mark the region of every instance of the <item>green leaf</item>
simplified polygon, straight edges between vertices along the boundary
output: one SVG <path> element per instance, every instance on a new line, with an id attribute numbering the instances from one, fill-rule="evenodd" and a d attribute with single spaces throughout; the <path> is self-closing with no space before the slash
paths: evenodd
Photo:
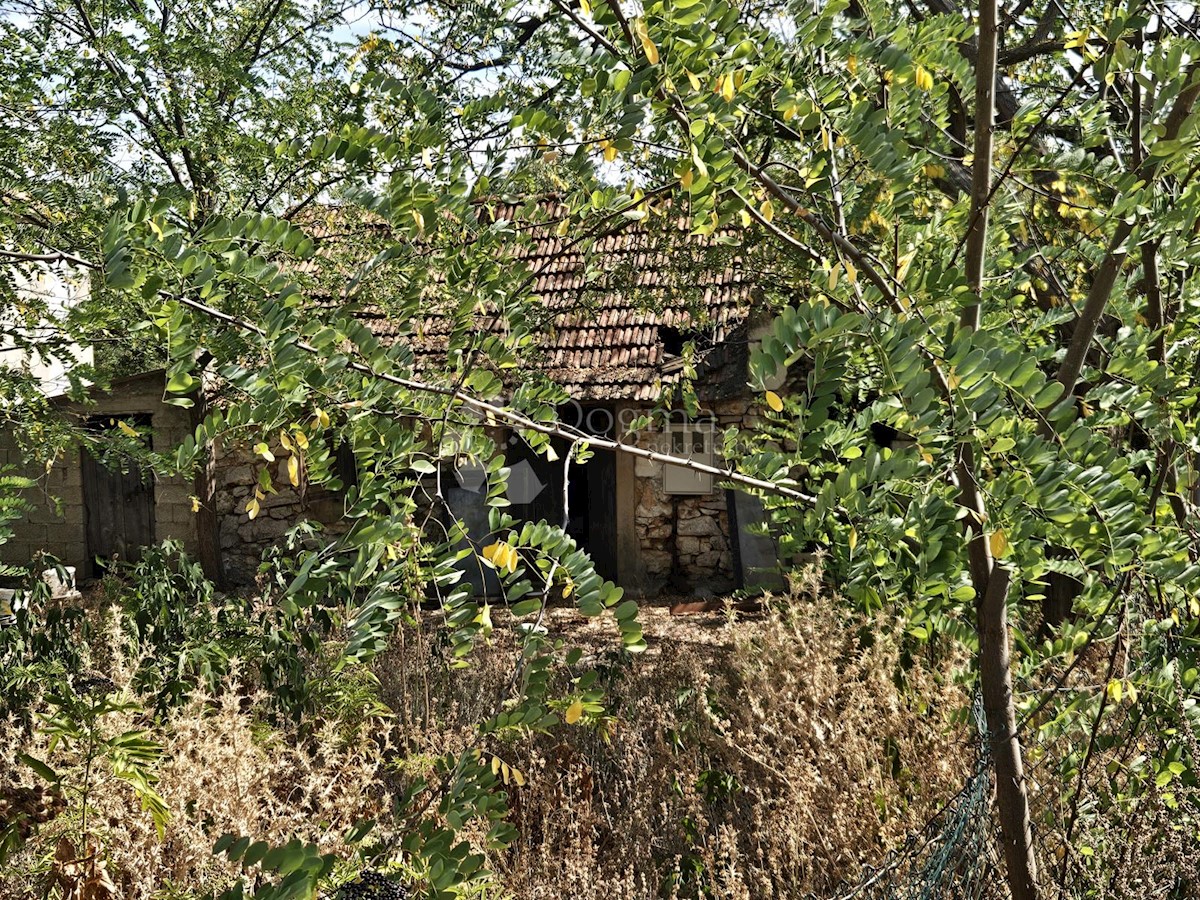
<path id="1" fill-rule="evenodd" d="M 269 844 L 264 841 L 259 841 L 250 845 L 242 858 L 242 863 L 244 867 L 250 867 L 261 861 L 270 848 Z"/>
<path id="2" fill-rule="evenodd" d="M 49 766 L 40 760 L 28 754 L 21 753 L 17 755 L 17 759 L 34 770 L 43 779 L 53 784 L 58 784 L 60 780 L 59 775 Z"/>

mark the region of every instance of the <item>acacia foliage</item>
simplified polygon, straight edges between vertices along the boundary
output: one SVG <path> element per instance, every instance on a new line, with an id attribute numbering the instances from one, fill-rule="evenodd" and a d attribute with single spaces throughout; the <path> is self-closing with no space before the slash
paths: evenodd
<path id="1" fill-rule="evenodd" d="M 1134 804 L 1149 791 L 1168 792 L 1194 829 L 1196 632 L 1196 538 L 1191 488 L 1196 435 L 1196 39 L 1181 11 L 1141 4 L 1002 9 L 989 218 L 981 288 L 966 277 L 973 136 L 976 31 L 971 12 L 953 4 L 660 2 L 629 9 L 612 3 L 553 0 L 534 14 L 520 4 L 385 5 L 353 83 L 362 117 L 313 140 L 299 133 L 274 150 L 285 160 L 349 160 L 376 175 L 352 196 L 361 211 L 389 224 L 392 238 L 337 286 L 346 305 L 373 300 L 372 283 L 387 272 L 389 315 L 415 335 L 428 291 L 453 301 L 445 362 L 431 378 L 400 345 L 385 348 L 344 309 L 305 302 L 311 285 L 291 274 L 286 260 L 313 252 L 302 228 L 265 214 L 208 210 L 196 225 L 171 193 L 115 214 L 106 226 L 104 272 L 110 288 L 140 295 L 171 355 L 171 392 L 185 404 L 197 385 L 196 349 L 213 353 L 223 380 L 247 399 L 211 417 L 172 463 L 186 468 L 215 433 L 304 440 L 315 449 L 293 455 L 321 481 L 334 439 L 348 439 L 378 473 L 356 493 L 354 530 L 331 550 L 300 557 L 291 590 L 300 603 L 337 583 L 347 596 L 368 592 L 354 619 L 357 648 L 377 647 L 406 579 L 446 578 L 454 540 L 432 549 L 415 522 L 421 471 L 436 477 L 444 460 L 474 455 L 503 473 L 463 398 L 499 404 L 535 423 L 551 423 L 562 392 L 523 368 L 537 322 L 532 269 L 511 265 L 511 251 L 528 233 L 491 213 L 500 199 L 553 188 L 565 210 L 547 224 L 580 250 L 622 223 L 685 214 L 697 235 L 760 238 L 763 294 L 780 313 L 752 363 L 752 384 L 765 392 L 761 431 L 726 435 L 726 455 L 746 473 L 815 495 L 772 504 L 784 553 L 824 548 L 830 577 L 862 607 L 900 606 L 918 640 L 944 634 L 978 649 L 977 607 L 994 566 L 1009 573 L 1020 737 L 1027 746 L 1071 734 L 1081 746 L 1055 774 L 1061 803 L 1046 802 L 1036 823 L 1039 845 L 1062 863 L 1055 877 L 1081 886 L 1105 876 L 1086 826 L 1090 809 Z M 591 585 L 602 606 L 615 597 L 580 571 L 557 534 L 496 516 L 505 547 L 485 562 L 509 570 L 510 546 L 550 584 Z M 1044 624 L 1039 603 L 1056 577 L 1080 584 L 1070 617 Z M 483 606 L 452 600 L 447 615 L 465 645 L 488 627 Z M 888 449 L 868 440 L 871 423 L 903 436 Z M 801 383 L 784 397 L 766 391 L 786 371 Z M 963 310 L 979 304 L 980 328 L 962 328 Z M 519 596 L 540 589 L 508 570 Z M 336 407 L 354 411 L 331 426 L 321 416 Z M 478 328 L 480 312 L 506 329 Z"/>

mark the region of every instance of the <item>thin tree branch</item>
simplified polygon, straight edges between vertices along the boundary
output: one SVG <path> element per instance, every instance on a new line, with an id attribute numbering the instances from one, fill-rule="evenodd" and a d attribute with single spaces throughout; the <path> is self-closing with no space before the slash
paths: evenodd
<path id="1" fill-rule="evenodd" d="M 816 497 L 788 486 L 746 475 L 735 470 L 705 464 L 686 457 L 676 456 L 585 433 L 559 423 L 547 423 L 536 421 L 511 408 L 483 401 L 459 389 L 378 372 L 366 365 L 351 360 L 346 368 L 371 378 L 416 392 L 446 397 L 472 410 L 519 428 L 572 441 L 586 441 L 590 447 L 622 453 L 656 462 L 676 465 L 739 485 L 812 505 L 817 503 Z M 226 325 L 263 337 L 267 336 L 265 331 L 247 320 L 228 314 L 195 300 L 177 295 L 169 295 L 171 299 Z M 305 342 L 297 341 L 294 346 L 313 356 L 320 356 L 319 350 Z"/>
<path id="2" fill-rule="evenodd" d="M 1064 389 L 1064 396 L 1073 393 L 1080 376 L 1085 358 L 1111 295 L 1118 275 L 1128 255 L 1127 242 L 1133 231 L 1137 220 L 1131 217 L 1119 222 L 1109 243 L 1107 252 L 1100 264 L 1076 324 L 1072 338 L 1056 378 Z M 1190 115 L 1200 95 L 1200 62 L 1193 62 L 1185 77 L 1185 86 L 1177 96 L 1164 125 L 1162 141 L 1176 140 L 1184 122 Z M 1149 155 L 1137 171 L 1143 181 L 1148 182 L 1155 177 L 1158 166 L 1157 158 Z"/>
<path id="3" fill-rule="evenodd" d="M 974 296 L 974 302 L 963 309 L 960 318 L 961 327 L 977 330 L 981 325 L 986 246 L 993 159 L 996 73 L 999 37 L 998 14 L 998 0 L 981 0 L 979 12 L 979 33 L 975 67 L 975 135 L 973 153 L 970 223 L 966 243 L 966 275 L 968 288 Z"/>

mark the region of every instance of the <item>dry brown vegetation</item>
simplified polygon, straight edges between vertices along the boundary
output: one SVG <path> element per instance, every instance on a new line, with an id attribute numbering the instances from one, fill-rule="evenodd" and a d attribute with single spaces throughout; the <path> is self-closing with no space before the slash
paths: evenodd
<path id="1" fill-rule="evenodd" d="M 519 898 L 794 897 L 810 891 L 823 896 L 898 845 L 961 785 L 972 754 L 951 717 L 966 701 L 951 675 L 954 661 L 906 658 L 891 622 L 846 620 L 821 597 L 796 595 L 773 611 L 737 622 L 721 617 L 675 619 L 659 608 L 643 611 L 652 649 L 636 661 L 597 657 L 612 714 L 597 727 L 569 727 L 488 748 L 523 773 L 525 785 L 510 788 L 511 816 L 521 835 L 514 847 L 489 857 L 497 888 L 483 895 Z M 437 641 L 410 627 L 377 662 L 370 700 L 327 718 L 315 731 L 266 725 L 252 690 L 234 678 L 219 696 L 197 696 L 156 723 L 135 712 L 104 722 L 108 731 L 147 726 L 167 750 L 158 789 L 173 813 L 161 838 L 125 783 L 102 777 L 91 794 L 99 853 L 121 898 L 194 897 L 225 885 L 233 871 L 209 853 L 214 838 L 232 830 L 279 843 L 296 835 L 339 853 L 346 829 L 359 819 L 382 815 L 407 774 L 426 769 L 432 757 L 476 742 L 475 726 L 495 704 L 511 675 L 512 656 L 500 630 L 465 671 L 447 668 Z M 45 822 L 0 877 L 0 897 L 41 897 L 59 836 L 79 833 L 75 804 Z M 7 768 L 24 751 L 76 775 L 83 761 L 60 749 L 52 751 L 16 720 L 0 724 L 0 757 Z M 555 610 L 548 625 L 584 647 L 612 646 L 569 610 Z M 112 651 L 106 671 L 127 693 L 131 668 Z M 32 786 L 37 777 L 26 767 L 0 772 L 0 784 Z"/>

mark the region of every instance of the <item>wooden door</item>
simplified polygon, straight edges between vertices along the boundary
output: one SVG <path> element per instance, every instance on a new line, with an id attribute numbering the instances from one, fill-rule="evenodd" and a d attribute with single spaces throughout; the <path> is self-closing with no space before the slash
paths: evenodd
<path id="1" fill-rule="evenodd" d="M 603 578 L 616 581 L 617 573 L 616 456 L 612 451 L 598 451 L 584 466 L 587 482 L 589 526 L 585 545 L 593 560 L 596 570 Z"/>
<path id="2" fill-rule="evenodd" d="M 152 477 L 130 460 L 111 461 L 106 465 L 84 450 L 82 454 L 82 478 L 85 527 L 90 576 L 102 574 L 111 560 L 134 561 L 140 557 L 140 549 L 155 542 L 154 486 Z"/>

